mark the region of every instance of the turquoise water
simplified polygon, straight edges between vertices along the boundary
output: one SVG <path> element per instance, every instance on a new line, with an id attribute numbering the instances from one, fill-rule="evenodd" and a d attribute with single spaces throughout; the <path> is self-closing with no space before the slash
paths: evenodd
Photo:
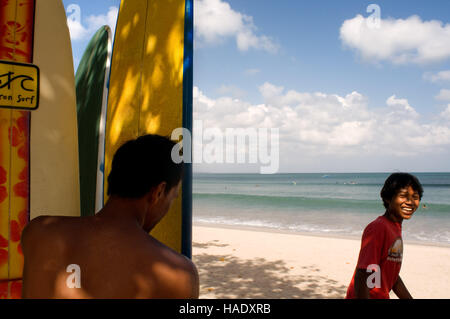
<path id="1" fill-rule="evenodd" d="M 379 193 L 389 173 L 342 173 L 312 174 L 278 174 L 272 175 L 250 174 L 195 174 L 193 182 L 193 214 L 194 222 L 221 225 L 262 227 L 276 230 L 360 237 L 365 226 L 378 216 L 385 212 Z M 419 210 L 414 215 L 412 219 L 403 223 L 403 235 L 405 240 L 431 243 L 450 244 L 450 173 L 415 173 L 423 185 L 424 193 Z"/>

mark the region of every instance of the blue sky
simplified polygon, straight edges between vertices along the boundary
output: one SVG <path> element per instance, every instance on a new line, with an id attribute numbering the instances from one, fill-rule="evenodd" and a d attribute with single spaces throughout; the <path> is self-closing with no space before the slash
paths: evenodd
<path id="1" fill-rule="evenodd" d="M 272 1 L 250 0 L 195 0 L 194 101 L 194 119 L 203 121 L 203 127 L 229 128 L 279 128 L 280 137 L 280 172 L 334 172 L 357 171 L 450 171 L 450 2 L 446 1 L 308 1 L 288 0 Z M 79 21 L 73 11 L 67 12 L 71 32 L 75 66 L 77 65 L 91 36 L 103 24 L 109 24 L 114 28 L 120 0 L 63 0 L 65 7 L 75 3 L 80 9 Z M 255 171 L 257 165 L 217 164 L 199 164 L 194 166 L 195 171 L 229 172 L 234 171 Z M 372 2 L 379 8 L 379 21 L 376 11 L 365 11 Z"/>

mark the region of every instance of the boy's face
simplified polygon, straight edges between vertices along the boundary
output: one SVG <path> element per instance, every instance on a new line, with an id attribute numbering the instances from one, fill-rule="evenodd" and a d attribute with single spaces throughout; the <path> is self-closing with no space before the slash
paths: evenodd
<path id="1" fill-rule="evenodd" d="M 414 190 L 410 185 L 408 187 L 400 189 L 398 193 L 393 197 L 389 204 L 388 212 L 395 221 L 400 222 L 405 219 L 407 220 L 410 219 L 419 206 L 420 201 L 420 197 L 418 192 Z"/>

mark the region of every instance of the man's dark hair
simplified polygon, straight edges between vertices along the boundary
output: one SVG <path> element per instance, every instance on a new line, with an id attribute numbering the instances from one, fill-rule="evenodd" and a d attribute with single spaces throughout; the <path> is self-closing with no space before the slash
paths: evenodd
<path id="1" fill-rule="evenodd" d="M 418 192 L 420 200 L 422 199 L 423 191 L 422 185 L 419 181 L 415 176 L 408 173 L 393 173 L 387 178 L 383 187 L 380 193 L 385 208 L 387 209 L 389 206 L 389 201 L 402 189 L 411 186 L 413 190 Z"/>
<path id="2" fill-rule="evenodd" d="M 183 162 L 176 164 L 172 159 L 171 154 L 172 150 L 176 143 L 166 137 L 155 135 L 145 135 L 129 141 L 122 145 L 115 154 L 112 163 L 112 168 L 108 178 L 108 195 L 115 195 L 125 198 L 139 198 L 145 195 L 154 187 L 163 182 L 167 183 L 165 191 L 167 192 L 179 183 L 183 176 Z"/>

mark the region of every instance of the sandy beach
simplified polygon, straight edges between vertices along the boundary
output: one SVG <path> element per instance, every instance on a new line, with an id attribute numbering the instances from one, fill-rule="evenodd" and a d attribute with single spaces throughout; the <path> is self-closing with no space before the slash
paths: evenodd
<path id="1" fill-rule="evenodd" d="M 238 229 L 194 224 L 193 233 L 193 260 L 198 268 L 200 279 L 200 298 L 344 298 L 356 264 L 360 246 L 360 239 L 324 237 L 275 232 L 258 229 Z M 403 262 L 400 275 L 414 298 L 450 298 L 450 247 L 413 244 L 405 241 Z M 390 298 L 397 298 L 392 292 Z"/>

